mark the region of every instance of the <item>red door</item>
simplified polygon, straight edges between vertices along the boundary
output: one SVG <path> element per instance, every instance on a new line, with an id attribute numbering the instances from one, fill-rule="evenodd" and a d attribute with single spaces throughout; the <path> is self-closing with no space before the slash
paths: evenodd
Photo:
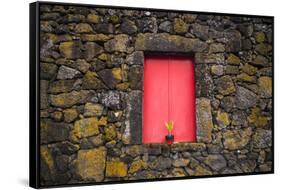
<path id="1" fill-rule="evenodd" d="M 143 143 L 165 143 L 165 136 L 169 133 L 165 127 L 165 122 L 173 120 L 174 126 L 172 133 L 174 136 L 174 142 L 193 142 L 196 140 L 195 117 L 195 99 L 194 68 L 193 60 L 190 57 L 176 56 L 145 56 L 144 71 L 144 84 L 143 107 L 143 122 L 142 137 Z"/>

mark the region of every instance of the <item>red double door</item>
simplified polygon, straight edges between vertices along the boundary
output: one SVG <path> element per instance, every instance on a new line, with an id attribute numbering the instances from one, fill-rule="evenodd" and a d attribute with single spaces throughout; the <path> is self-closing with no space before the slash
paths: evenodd
<path id="1" fill-rule="evenodd" d="M 164 123 L 168 121 L 173 121 L 174 127 L 172 133 L 174 136 L 174 142 L 194 142 L 196 139 L 195 116 L 195 96 L 194 65 L 192 58 L 181 56 L 146 56 L 144 66 L 144 84 L 143 107 L 143 118 L 142 139 L 143 143 L 165 143 L 165 137 L 168 133 Z"/>

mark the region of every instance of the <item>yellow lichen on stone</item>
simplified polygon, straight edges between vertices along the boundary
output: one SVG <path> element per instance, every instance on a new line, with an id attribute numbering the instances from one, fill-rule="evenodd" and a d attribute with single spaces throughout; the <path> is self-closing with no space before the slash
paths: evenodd
<path id="1" fill-rule="evenodd" d="M 130 84 L 129 82 L 126 82 L 118 84 L 117 83 L 116 88 L 119 90 L 127 90 L 129 88 Z"/>
<path id="2" fill-rule="evenodd" d="M 77 166 L 77 172 L 79 176 L 83 179 L 88 180 L 94 180 L 97 182 L 102 181 L 104 178 L 105 163 L 106 153 L 106 149 L 103 147 L 94 149 L 86 150 L 82 150 L 78 151 L 78 154 L 76 162 Z"/>
<path id="3" fill-rule="evenodd" d="M 97 57 L 99 58 L 99 59 L 103 61 L 107 61 L 109 56 L 107 55 L 109 54 L 103 53 Z"/>
<path id="4" fill-rule="evenodd" d="M 263 117 L 260 113 L 260 108 L 256 107 L 254 108 L 252 108 L 251 113 L 248 117 L 247 120 L 248 118 L 249 123 L 251 123 L 255 125 L 257 127 L 262 127 L 266 126 L 268 122 L 268 118 L 264 116 Z"/>
<path id="5" fill-rule="evenodd" d="M 137 161 L 133 161 L 129 169 L 128 173 L 132 174 L 136 172 L 141 170 L 142 169 L 147 169 L 147 165 L 148 166 L 146 162 L 142 160 L 135 160 Z"/>
<path id="6" fill-rule="evenodd" d="M 261 43 L 265 41 L 265 34 L 262 32 L 258 32 L 255 34 L 255 38 L 257 43 Z"/>
<path id="7" fill-rule="evenodd" d="M 87 17 L 87 21 L 93 23 L 95 23 L 96 24 L 100 22 L 100 17 L 98 15 L 94 14 L 89 14 Z"/>
<path id="8" fill-rule="evenodd" d="M 262 97 L 269 98 L 272 96 L 272 79 L 271 77 L 263 76 L 264 77 L 260 77 L 258 80 L 258 84 L 260 93 Z"/>
<path id="9" fill-rule="evenodd" d="M 185 20 L 179 19 L 181 18 L 176 18 L 174 21 L 174 31 L 177 33 L 183 33 L 187 32 L 188 26 L 184 21 Z"/>
<path id="10" fill-rule="evenodd" d="M 81 24 L 77 24 L 75 28 L 75 32 L 80 33 L 88 33 L 93 32 L 93 30 L 91 26 L 89 24 L 85 23 L 79 23 Z"/>
<path id="11" fill-rule="evenodd" d="M 227 63 L 233 65 L 239 65 L 240 63 L 240 58 L 233 54 L 230 54 L 227 59 Z"/>
<path id="12" fill-rule="evenodd" d="M 99 134 L 99 127 L 98 129 L 99 122 L 97 118 L 96 117 L 92 117 L 92 118 L 81 119 L 75 122 L 74 125 L 73 134 L 78 138 L 88 137 L 91 136 Z"/>
<path id="13" fill-rule="evenodd" d="M 229 114 L 225 112 L 221 112 L 220 109 L 217 113 L 217 121 L 220 125 L 221 124 L 225 126 L 228 126 L 230 124 L 230 120 L 228 115 Z"/>
<path id="14" fill-rule="evenodd" d="M 122 72 L 121 68 L 113 68 L 112 70 L 112 74 L 115 79 L 119 81 L 123 80 L 122 79 Z"/>
<path id="15" fill-rule="evenodd" d="M 40 146 L 40 153 L 41 159 L 43 162 L 48 168 L 51 175 L 55 172 L 55 163 L 50 151 L 47 146 L 43 145 L 45 146 Z"/>
<path id="16" fill-rule="evenodd" d="M 59 48 L 59 49 L 63 56 L 67 58 L 71 58 L 73 53 L 73 49 L 72 47 L 74 46 L 74 42 L 70 41 L 68 42 L 64 42 L 60 43 Z"/>
<path id="17" fill-rule="evenodd" d="M 127 176 L 127 166 L 124 162 L 118 161 L 112 160 L 114 161 L 108 161 L 106 164 L 106 176 L 109 177 L 123 177 Z"/>
<path id="18" fill-rule="evenodd" d="M 99 121 L 99 126 L 106 126 L 107 124 L 107 117 L 103 116 L 102 116 Z"/>

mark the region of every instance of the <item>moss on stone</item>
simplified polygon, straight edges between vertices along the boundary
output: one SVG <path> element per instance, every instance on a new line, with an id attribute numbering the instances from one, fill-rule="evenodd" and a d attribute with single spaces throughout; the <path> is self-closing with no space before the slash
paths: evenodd
<path id="1" fill-rule="evenodd" d="M 260 110 L 258 107 L 254 107 L 253 109 L 252 107 L 251 113 L 248 117 L 247 120 L 248 118 L 249 123 L 253 124 L 257 127 L 262 127 L 266 126 L 268 122 L 268 118 L 264 116 L 261 115 Z"/>
<path id="2" fill-rule="evenodd" d="M 240 63 L 240 58 L 237 56 L 231 53 L 228 57 L 227 59 L 227 63 L 233 65 L 239 65 Z"/>
<path id="3" fill-rule="evenodd" d="M 114 161 L 107 161 L 106 164 L 106 177 L 123 177 L 127 176 L 127 170 L 128 170 L 127 166 L 124 162 L 118 161 L 112 160 Z"/>
<path id="4" fill-rule="evenodd" d="M 73 133 L 76 137 L 81 138 L 87 137 L 99 134 L 99 130 L 98 125 L 99 127 L 99 122 L 97 118 L 96 117 L 92 117 L 92 118 L 81 119 L 75 122 L 74 125 Z"/>

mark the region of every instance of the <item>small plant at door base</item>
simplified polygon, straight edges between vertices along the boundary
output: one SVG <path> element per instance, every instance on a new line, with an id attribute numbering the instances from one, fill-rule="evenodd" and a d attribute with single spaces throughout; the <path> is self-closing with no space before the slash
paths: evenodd
<path id="1" fill-rule="evenodd" d="M 174 127 L 174 125 L 173 121 L 169 121 L 165 123 L 165 127 L 166 127 L 168 131 L 168 135 L 165 136 L 167 144 L 168 143 L 169 144 L 173 143 L 174 139 L 174 135 L 172 135 L 172 131 Z"/>

